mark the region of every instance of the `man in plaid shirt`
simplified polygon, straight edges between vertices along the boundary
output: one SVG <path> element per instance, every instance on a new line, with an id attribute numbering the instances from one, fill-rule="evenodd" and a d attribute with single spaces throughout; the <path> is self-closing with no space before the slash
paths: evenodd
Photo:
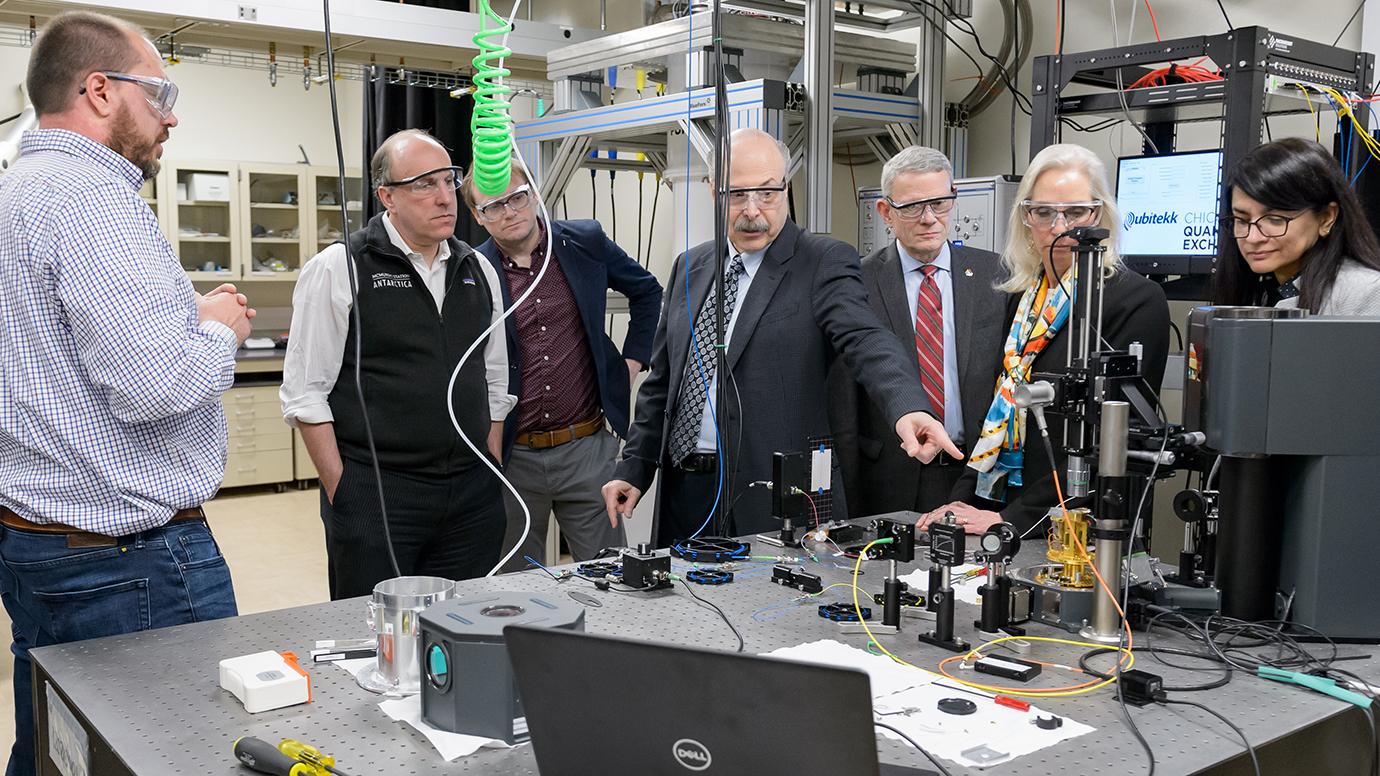
<path id="1" fill-rule="evenodd" d="M 154 47 L 139 29 L 109 16 L 72 12 L 53 19 L 38 37 L 31 53 L 26 85 L 41 127 L 23 135 L 20 159 L 0 180 L 0 562 L 0 596 L 13 622 L 16 739 L 6 774 L 35 773 L 35 741 L 29 648 L 237 614 L 231 578 L 199 507 L 221 484 L 226 457 L 226 422 L 219 398 L 233 381 L 235 351 L 248 335 L 253 311 L 230 284 L 198 296 L 138 190 L 158 169 L 163 143 L 177 120 L 172 111 L 177 94 Z"/>

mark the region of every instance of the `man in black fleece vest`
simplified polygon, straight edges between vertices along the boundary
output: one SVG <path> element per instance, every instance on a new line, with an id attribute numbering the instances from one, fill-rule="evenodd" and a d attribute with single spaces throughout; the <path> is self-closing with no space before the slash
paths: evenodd
<path id="1" fill-rule="evenodd" d="M 453 236 L 457 212 L 456 187 L 461 175 L 441 143 L 419 130 L 404 130 L 383 141 L 370 164 L 377 195 L 386 210 L 348 237 L 357 282 L 358 325 L 352 315 L 347 256 L 343 244 L 329 246 L 305 266 L 294 293 L 294 311 L 281 395 L 285 419 L 299 429 L 321 479 L 331 598 L 336 599 L 368 594 L 376 583 L 393 576 L 379 510 L 378 489 L 366 436 L 366 418 L 359 402 L 356 371 L 361 377 L 379 465 L 393 547 L 401 573 L 461 579 L 483 576 L 500 559 L 505 522 L 499 482 L 456 433 L 450 410 L 466 436 L 493 458 L 499 454 L 503 420 L 517 400 L 508 394 L 507 353 L 502 327 L 489 336 L 463 365 L 448 395 L 447 387 L 460 356 L 503 312 L 492 264 Z"/>

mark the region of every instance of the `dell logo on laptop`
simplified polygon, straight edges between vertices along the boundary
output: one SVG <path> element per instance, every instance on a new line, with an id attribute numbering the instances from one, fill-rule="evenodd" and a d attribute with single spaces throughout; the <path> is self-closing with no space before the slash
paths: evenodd
<path id="1" fill-rule="evenodd" d="M 712 761 L 712 757 L 708 749 L 703 744 L 689 738 L 676 741 L 672 748 L 673 756 L 676 762 L 687 769 L 693 771 L 704 771 L 709 767 Z"/>

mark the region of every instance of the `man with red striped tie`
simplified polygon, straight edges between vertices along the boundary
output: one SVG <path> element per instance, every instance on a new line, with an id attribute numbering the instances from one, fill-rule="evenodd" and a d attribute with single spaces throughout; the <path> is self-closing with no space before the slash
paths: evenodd
<path id="1" fill-rule="evenodd" d="M 905 346 L 919 374 L 924 392 L 952 440 L 967 453 L 976 441 L 996 382 L 1006 324 L 1006 293 L 994 289 L 1002 274 L 997 254 L 949 242 L 948 235 L 956 199 L 950 162 L 940 151 L 912 145 L 885 163 L 882 176 L 882 197 L 875 207 L 897 238 L 865 258 L 861 264 L 872 307 Z M 904 455 L 887 441 L 891 432 L 877 405 L 852 376 L 840 367 L 831 377 L 831 422 L 842 470 L 850 515 L 859 516 L 904 510 L 924 512 L 949 502 L 950 491 L 963 469 L 962 462 L 943 454 L 926 464 Z"/>

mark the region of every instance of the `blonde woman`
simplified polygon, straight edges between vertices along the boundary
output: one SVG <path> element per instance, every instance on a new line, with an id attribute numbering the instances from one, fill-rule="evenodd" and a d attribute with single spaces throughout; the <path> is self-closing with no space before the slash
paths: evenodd
<path id="1" fill-rule="evenodd" d="M 1159 391 L 1167 356 L 1170 318 L 1166 298 L 1159 286 L 1119 265 L 1115 243 L 1119 218 L 1103 164 L 1091 151 L 1076 145 L 1063 144 L 1046 147 L 1031 161 L 1018 192 L 1018 205 L 1011 217 L 1008 243 L 1001 257 L 1010 278 L 1000 288 L 1013 293 L 1008 308 L 1011 322 L 1005 341 L 1002 371 L 978 442 L 969 458 L 968 469 L 955 486 L 952 503 L 924 515 L 919 524 L 922 528 L 951 511 L 969 534 L 981 534 L 994 523 L 1006 521 L 1024 535 L 1057 503 L 1050 460 L 1034 436 L 1026 433 L 1026 413 L 1010 403 L 1013 388 L 1032 379 L 1032 374 L 1064 371 L 1071 335 L 1068 324 L 1076 278 L 1072 250 L 1075 240 L 1063 234 L 1078 226 L 1099 226 L 1110 231 L 1102 271 L 1105 279 L 1101 338 L 1120 351 L 1137 341 L 1143 348 L 1142 372 L 1153 389 Z M 1062 424 L 1049 424 L 1061 479 L 1066 465 Z"/>

